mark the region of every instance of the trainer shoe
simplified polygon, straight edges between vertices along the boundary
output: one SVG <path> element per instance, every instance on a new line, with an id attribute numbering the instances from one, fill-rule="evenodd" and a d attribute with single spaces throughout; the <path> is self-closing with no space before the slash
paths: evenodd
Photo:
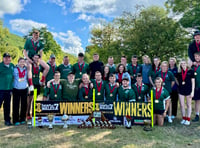
<path id="1" fill-rule="evenodd" d="M 183 120 L 179 123 L 183 124 L 187 121 L 185 120 Z"/>
<path id="2" fill-rule="evenodd" d="M 7 126 L 11 126 L 12 125 L 10 121 L 5 121 L 5 125 Z"/>
<path id="3" fill-rule="evenodd" d="M 196 115 L 194 119 L 191 121 L 195 122 L 199 121 L 199 115 Z"/>
<path id="4" fill-rule="evenodd" d="M 172 114 L 171 119 L 175 119 L 177 117 L 173 115 Z"/>
<path id="5" fill-rule="evenodd" d="M 18 122 L 17 122 L 13 125 L 18 126 L 21 124 Z"/>
<path id="6" fill-rule="evenodd" d="M 184 123 L 184 125 L 190 125 L 190 121 L 186 120 Z"/>
<path id="7" fill-rule="evenodd" d="M 168 122 L 171 123 L 173 122 L 170 116 L 168 118 Z"/>
<path id="8" fill-rule="evenodd" d="M 29 91 L 34 91 L 34 86 L 32 85 L 29 86 Z"/>

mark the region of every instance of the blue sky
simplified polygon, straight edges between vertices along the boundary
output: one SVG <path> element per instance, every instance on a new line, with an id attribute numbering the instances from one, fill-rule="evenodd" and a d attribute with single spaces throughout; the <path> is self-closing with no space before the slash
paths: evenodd
<path id="1" fill-rule="evenodd" d="M 60 44 L 63 50 L 67 52 L 75 55 L 79 52 L 84 52 L 86 46 L 90 44 L 89 40 L 90 38 L 90 30 L 94 27 L 101 27 L 103 22 L 108 21 L 112 21 L 116 17 L 121 15 L 123 11 L 134 12 L 136 4 L 144 5 L 146 7 L 156 5 L 164 7 L 165 0 L 9 0 L 0 0 L 0 17 L 4 22 L 4 27 L 9 28 L 10 32 L 16 34 L 20 36 L 26 35 L 31 29 L 33 27 L 39 28 L 45 25 L 53 35 L 55 40 Z"/>

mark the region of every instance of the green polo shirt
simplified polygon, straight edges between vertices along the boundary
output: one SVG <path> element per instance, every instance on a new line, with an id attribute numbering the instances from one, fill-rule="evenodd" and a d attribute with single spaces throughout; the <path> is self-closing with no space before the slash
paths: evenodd
<path id="1" fill-rule="evenodd" d="M 62 100 L 62 84 L 61 86 L 60 84 L 58 89 L 58 84 L 53 83 L 53 85 L 51 82 L 50 87 L 51 88 L 45 87 L 44 94 L 43 95 L 47 97 L 48 93 L 49 95 L 49 100 L 55 101 L 56 100 Z M 55 96 L 55 92 L 56 91 L 57 92 L 56 95 L 58 96 Z M 54 85 L 54 89 L 53 87 Z M 54 90 L 55 87 L 55 91 Z"/>
<path id="2" fill-rule="evenodd" d="M 139 85 L 137 89 L 137 84 L 136 83 L 132 85 L 132 89 L 134 90 L 136 97 L 136 101 L 140 102 L 144 102 L 145 100 L 145 94 L 146 96 L 149 92 L 149 89 L 147 85 L 143 84 L 142 85 L 142 89 L 141 86 L 140 87 Z M 141 88 L 141 92 L 140 94 L 140 90 Z"/>
<path id="3" fill-rule="evenodd" d="M 39 54 L 37 53 L 41 50 L 43 50 L 44 46 L 44 45 L 39 39 L 37 42 L 33 42 L 32 44 L 32 38 L 28 38 L 30 39 L 27 39 L 25 43 L 24 48 L 28 53 L 28 57 L 31 58 L 36 54 Z"/>
<path id="4" fill-rule="evenodd" d="M 79 68 L 79 64 L 77 63 L 73 65 L 73 71 L 75 74 L 75 79 L 81 79 L 83 74 L 88 73 L 89 73 L 89 65 L 86 63 L 85 62 L 83 67 L 83 64 L 80 64 L 80 69 Z M 80 70 L 81 68 L 82 70 L 81 72 Z"/>
<path id="5" fill-rule="evenodd" d="M 70 84 L 68 81 L 69 80 L 61 79 L 60 82 L 63 88 L 62 94 L 63 98 L 63 100 L 65 100 L 69 102 L 77 101 L 78 93 L 79 82 L 78 80 L 74 80 L 74 82 Z"/>
<path id="6" fill-rule="evenodd" d="M 101 87 L 100 92 L 98 92 L 97 85 L 100 87 L 101 82 L 100 84 L 99 82 L 96 86 L 96 80 L 95 79 L 91 79 L 91 81 L 93 84 L 95 91 L 95 102 L 100 103 L 100 102 L 104 102 L 104 95 L 105 83 L 102 79 L 101 83 L 102 82 L 102 86 Z"/>
<path id="7" fill-rule="evenodd" d="M 81 101 L 88 102 L 92 101 L 92 89 L 89 88 L 89 91 L 86 99 L 86 93 L 85 89 L 87 89 L 83 86 L 80 90 L 79 88 L 79 100 Z"/>
<path id="8" fill-rule="evenodd" d="M 34 68 L 32 63 L 32 79 L 33 85 L 40 85 L 39 80 L 40 82 L 40 73 L 42 69 L 41 65 L 39 65 L 38 69 L 39 67 L 38 72 L 37 74 L 34 74 Z"/>
<path id="9" fill-rule="evenodd" d="M 152 68 L 152 66 L 149 71 L 148 76 L 151 77 L 151 78 L 154 84 L 154 82 L 156 77 L 156 73 L 160 71 L 160 69 L 155 72 L 154 68 L 153 70 Z"/>
<path id="10" fill-rule="evenodd" d="M 137 66 L 132 66 L 132 63 L 128 64 L 128 72 L 131 76 L 134 76 L 136 79 L 137 73 L 141 73 L 142 72 L 142 66 L 140 64 L 137 64 Z M 134 73 L 134 72 L 136 72 Z M 135 75 L 134 75 L 135 74 Z"/>
<path id="11" fill-rule="evenodd" d="M 62 64 L 60 65 L 59 65 L 57 69 L 61 74 L 61 79 L 67 79 L 68 73 L 72 71 L 73 69 L 73 68 L 71 64 L 67 65 Z"/>
<path id="12" fill-rule="evenodd" d="M 165 101 L 168 99 L 170 99 L 170 96 L 168 91 L 163 87 L 162 86 L 162 91 L 160 96 L 157 100 L 156 97 L 156 88 L 153 88 L 153 102 L 154 104 L 153 103 L 154 109 L 155 110 L 165 110 Z"/>
<path id="13" fill-rule="evenodd" d="M 197 75 L 195 75 L 195 88 L 200 88 L 200 66 L 199 66 L 196 71 Z M 194 65 L 192 68 L 195 73 L 194 69 Z"/>
<path id="14" fill-rule="evenodd" d="M 0 64 L 0 90 L 12 90 L 13 88 L 13 76 L 14 66 L 11 62 L 9 65 L 9 67 L 8 67 L 5 65 L 4 64 L 2 61 Z"/>
<path id="15" fill-rule="evenodd" d="M 132 88 L 124 89 L 123 86 L 120 86 L 118 90 L 118 101 L 136 101 L 136 98 L 135 93 Z"/>
<path id="16" fill-rule="evenodd" d="M 162 82 L 166 84 L 164 85 L 163 85 L 167 90 L 170 94 L 172 91 L 171 84 L 174 80 L 175 82 L 175 80 L 174 76 L 172 72 L 168 70 L 167 73 L 165 80 L 165 82 Z M 162 79 L 161 75 L 161 71 L 159 71 L 156 73 L 156 77 L 161 77 Z M 163 79 L 165 75 L 165 74 L 164 72 L 163 75 Z"/>
<path id="17" fill-rule="evenodd" d="M 118 89 L 116 85 L 117 84 L 111 85 L 109 84 L 111 83 L 106 83 L 105 88 L 105 93 L 106 101 L 116 101 L 117 93 L 118 93 Z M 113 91 L 111 94 L 111 90 L 113 90 Z"/>

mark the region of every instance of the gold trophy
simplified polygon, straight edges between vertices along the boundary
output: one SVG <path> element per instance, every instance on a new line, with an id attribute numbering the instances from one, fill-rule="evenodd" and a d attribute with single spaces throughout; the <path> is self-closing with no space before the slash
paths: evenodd
<path id="1" fill-rule="evenodd" d="M 143 130 L 146 131 L 152 131 L 151 122 L 151 120 L 144 120 L 144 126 Z"/>
<path id="2" fill-rule="evenodd" d="M 53 129 L 53 122 L 52 124 L 54 117 L 54 115 L 52 114 L 48 114 L 47 118 L 48 117 L 49 124 L 49 128 L 48 126 L 49 130 Z"/>
<path id="3" fill-rule="evenodd" d="M 63 129 L 64 128 L 68 128 L 67 121 L 69 118 L 69 116 L 65 114 L 64 114 L 61 119 L 64 123 Z"/>

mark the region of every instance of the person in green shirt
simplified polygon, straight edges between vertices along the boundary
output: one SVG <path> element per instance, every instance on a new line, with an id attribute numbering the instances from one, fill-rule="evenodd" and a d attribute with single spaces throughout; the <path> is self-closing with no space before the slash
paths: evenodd
<path id="1" fill-rule="evenodd" d="M 131 62 L 128 66 L 128 73 L 130 74 L 131 78 L 131 83 L 134 84 L 136 83 L 136 80 L 137 74 L 142 72 L 142 67 L 139 63 L 138 65 L 138 59 L 137 55 L 133 55 L 131 61 Z"/>
<path id="2" fill-rule="evenodd" d="M 35 54 L 39 54 L 41 59 L 40 61 L 40 65 L 44 68 L 42 79 L 40 81 L 43 85 L 45 82 L 45 78 L 49 70 L 49 66 L 48 68 L 46 64 L 42 59 L 42 57 L 44 45 L 43 44 L 39 38 L 39 34 L 40 34 L 39 30 L 35 29 L 33 31 L 32 38 L 28 38 L 25 43 L 24 48 L 24 52 L 23 52 L 25 57 L 27 60 L 27 65 L 28 77 L 29 87 L 30 85 L 29 90 L 32 91 L 33 91 L 34 87 L 33 88 L 32 77 L 32 71 L 33 57 Z"/>
<path id="3" fill-rule="evenodd" d="M 114 82 L 116 81 L 115 74 L 112 74 L 112 72 L 109 76 L 109 83 L 106 83 L 105 88 L 105 92 L 106 102 L 112 102 L 117 100 L 117 96 L 119 84 Z"/>
<path id="4" fill-rule="evenodd" d="M 113 75 L 116 71 L 116 65 L 114 63 L 114 59 L 111 55 L 108 59 L 108 64 L 107 62 L 106 66 L 109 66 L 109 70 L 110 74 L 113 73 Z"/>
<path id="5" fill-rule="evenodd" d="M 119 87 L 118 92 L 118 101 L 120 101 L 131 102 L 136 101 L 136 97 L 135 93 L 131 87 L 129 85 L 129 79 L 128 77 L 124 77 L 122 80 L 122 85 Z"/>
<path id="6" fill-rule="evenodd" d="M 73 65 L 73 71 L 75 74 L 75 79 L 81 79 L 83 74 L 87 73 L 88 75 L 89 73 L 89 65 L 88 64 L 84 62 L 84 54 L 83 53 L 79 53 L 78 56 L 78 62 Z"/>
<path id="7" fill-rule="evenodd" d="M 159 70 L 160 72 L 160 62 L 161 62 L 159 57 L 155 57 L 153 60 L 153 63 L 151 69 L 150 68 L 149 72 L 148 76 L 149 74 L 149 79 L 151 86 L 155 87 L 154 83 L 156 76 L 156 74 Z"/>
<path id="8" fill-rule="evenodd" d="M 84 101 L 88 102 L 92 101 L 92 89 L 90 87 L 90 83 L 89 76 L 87 74 L 83 74 L 82 77 L 82 82 L 81 86 L 79 90 L 79 99 L 80 101 Z"/>
<path id="9" fill-rule="evenodd" d="M 161 71 L 159 71 L 156 73 L 156 77 L 161 77 L 163 81 L 163 86 L 170 94 L 172 91 L 172 87 L 173 87 L 175 83 L 175 79 L 173 74 L 172 72 L 168 70 L 168 63 L 167 61 L 163 61 L 161 64 Z M 172 113 L 171 101 L 170 99 L 170 104 L 168 114 L 168 122 L 171 123 L 173 122 L 171 117 Z"/>
<path id="10" fill-rule="evenodd" d="M 93 82 L 93 87 L 95 90 L 95 102 L 100 103 L 100 102 L 104 102 L 104 95 L 105 83 L 102 79 L 102 76 L 100 71 L 96 71 L 95 74 L 95 79 L 91 79 L 92 84 Z"/>
<path id="11" fill-rule="evenodd" d="M 155 86 L 157 86 L 153 88 L 153 102 L 150 103 L 153 103 L 154 109 L 154 124 L 158 123 L 159 126 L 163 126 L 164 121 L 164 117 L 165 117 L 168 110 L 168 108 L 170 104 L 170 96 L 167 90 L 162 86 L 163 82 L 162 78 L 158 77 L 155 80 Z"/>
<path id="12" fill-rule="evenodd" d="M 14 66 L 11 62 L 11 57 L 9 53 L 4 53 L 3 56 L 3 60 L 0 64 L 0 80 L 1 84 L 0 85 L 0 109 L 3 103 L 4 115 L 4 119 L 6 127 L 11 125 L 10 119 L 10 110 L 11 94 L 13 87 L 13 76 Z"/>
<path id="13" fill-rule="evenodd" d="M 149 94 L 149 90 L 148 86 L 143 83 L 142 82 L 142 74 L 140 73 L 138 73 L 136 79 L 137 82 L 134 84 L 132 84 L 132 88 L 134 91 L 136 95 L 136 101 L 139 102 L 145 102 L 149 101 L 147 99 L 149 95 L 148 92 Z"/>
<path id="14" fill-rule="evenodd" d="M 194 70 L 195 82 L 195 88 L 193 100 L 195 101 L 195 113 L 196 115 L 195 118 L 191 121 L 195 122 L 199 121 L 199 117 L 200 105 L 200 65 L 199 67 L 200 63 L 200 52 L 196 52 L 194 55 L 195 60 L 194 64 L 192 68 Z"/>
<path id="15" fill-rule="evenodd" d="M 63 92 L 62 87 L 62 85 L 60 85 L 60 72 L 56 71 L 54 74 L 54 81 L 50 83 L 50 88 L 46 87 L 44 91 L 43 98 L 43 100 L 48 100 L 55 101 L 55 100 L 57 101 L 62 100 L 62 90 Z M 47 99 L 48 97 L 49 95 L 49 99 Z"/>
<path id="16" fill-rule="evenodd" d="M 63 60 L 63 64 L 60 64 L 57 69 L 61 74 L 61 79 L 66 79 L 67 81 L 67 77 L 70 71 L 71 72 L 73 70 L 73 66 L 69 63 L 69 57 L 68 56 L 64 56 Z"/>

